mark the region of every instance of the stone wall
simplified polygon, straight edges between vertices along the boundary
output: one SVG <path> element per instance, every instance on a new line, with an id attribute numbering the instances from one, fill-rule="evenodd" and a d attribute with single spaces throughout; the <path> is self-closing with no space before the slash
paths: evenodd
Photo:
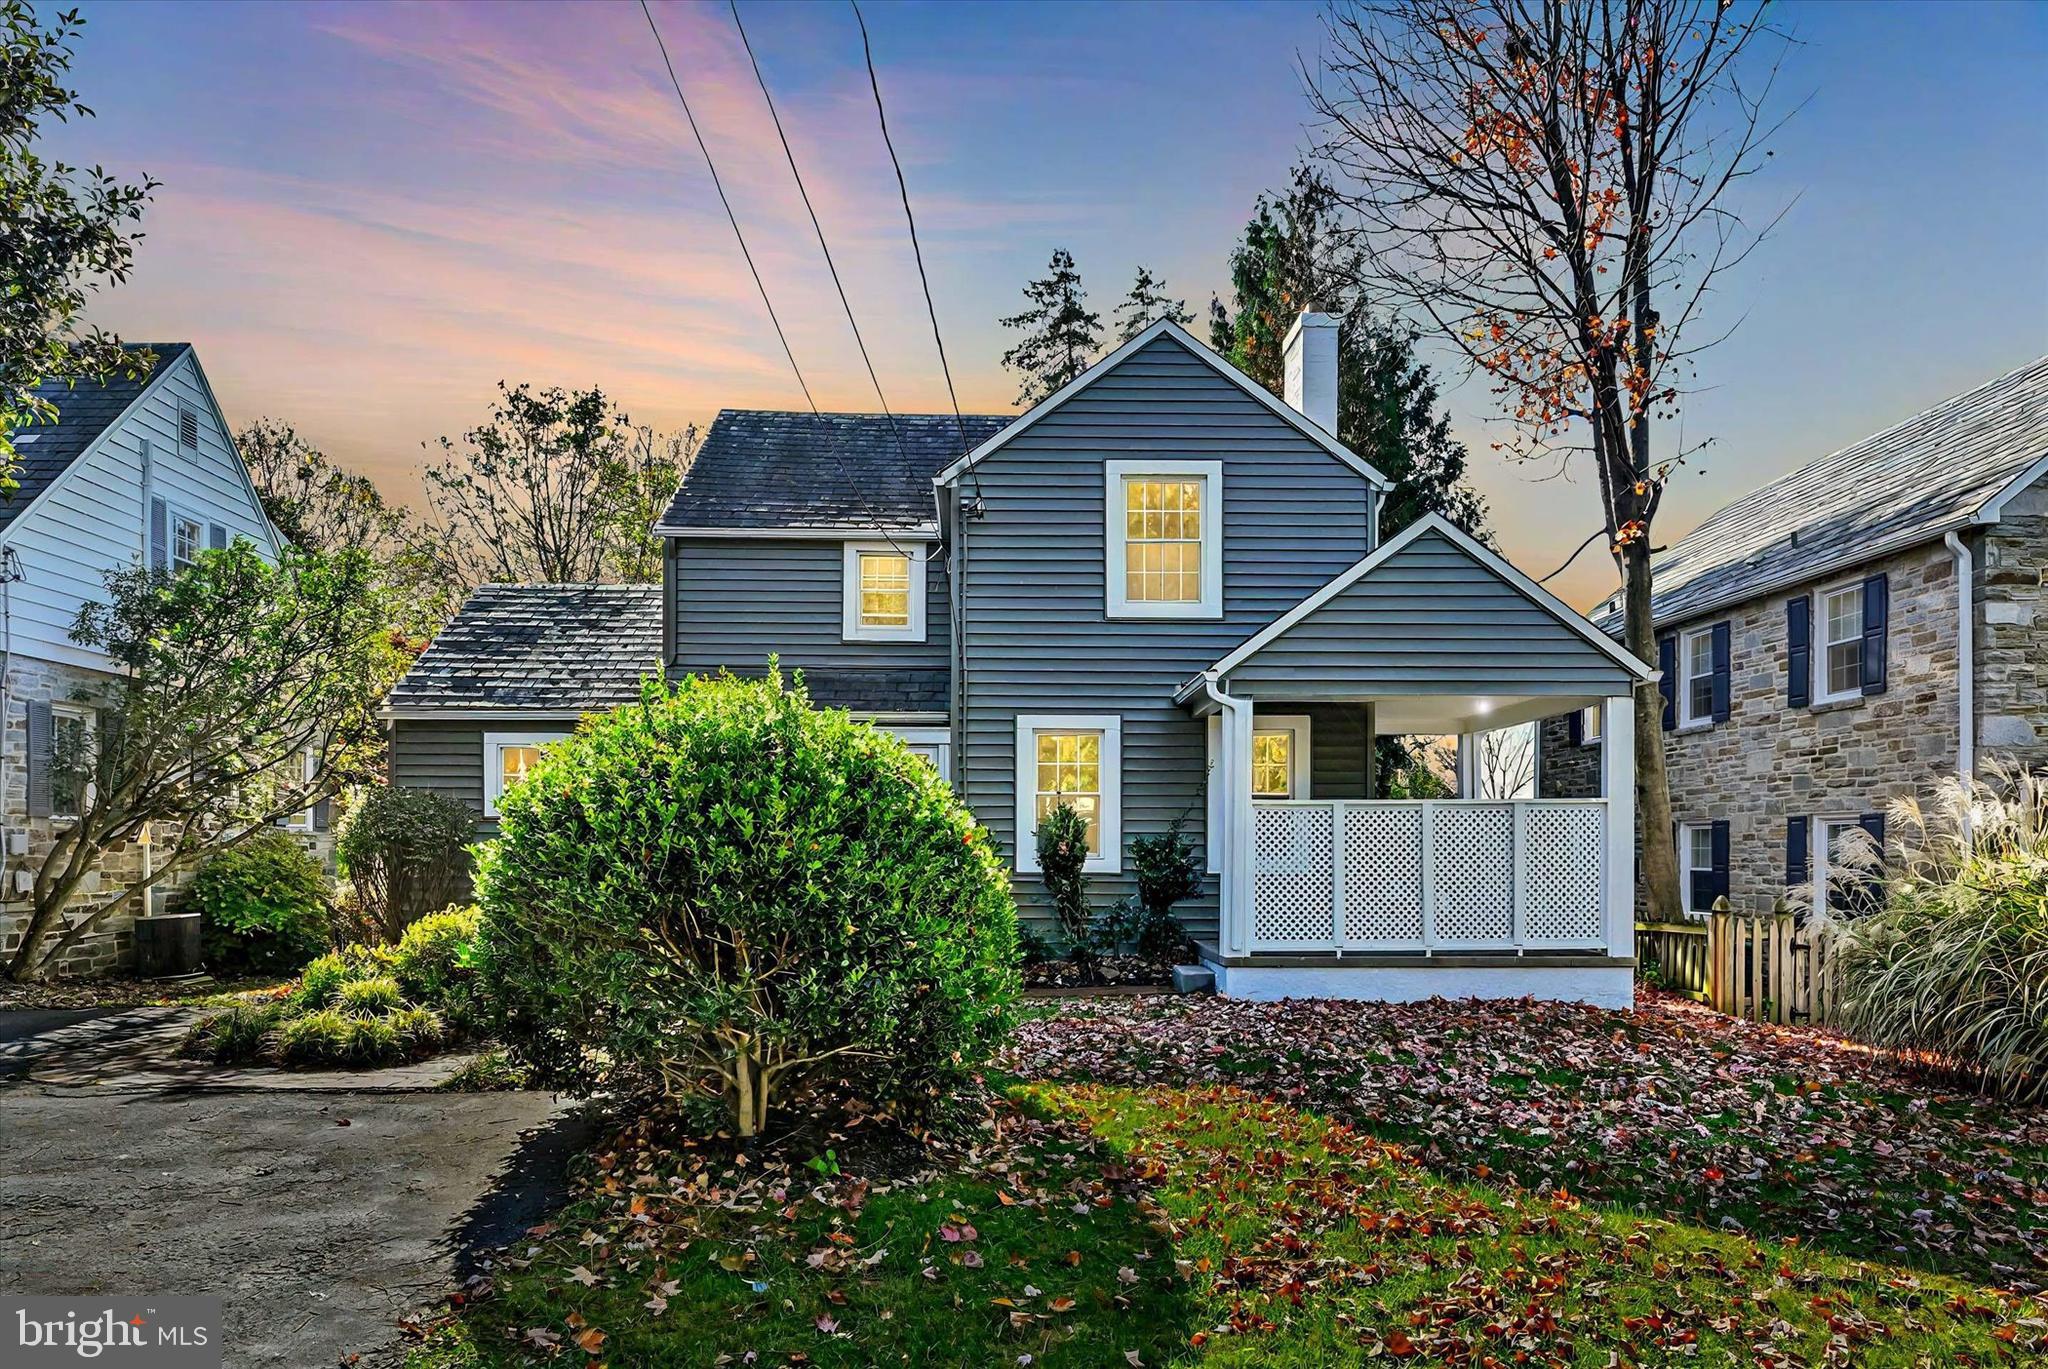
<path id="1" fill-rule="evenodd" d="M 0 722 L 0 826 L 9 834 L 27 832 L 27 856 L 7 855 L 0 867 L 0 953 L 11 958 L 28 923 L 30 908 L 25 893 L 17 891 L 19 872 L 34 873 L 62 825 L 45 818 L 27 818 L 27 705 L 32 701 L 66 702 L 97 691 L 108 677 L 93 671 L 42 661 L 17 658 L 9 668 L 6 715 Z M 57 969 L 64 975 L 101 974 L 132 964 L 132 918 L 125 916 L 110 919 L 66 953 Z M 100 869 L 88 874 L 75 897 L 67 922 L 111 896 L 142 874 L 144 852 L 134 843 L 111 850 Z"/>
<path id="2" fill-rule="evenodd" d="M 1540 727 L 1538 785 L 1539 798 L 1581 798 L 1598 797 L 1601 791 L 1601 769 L 1602 747 L 1599 739 L 1577 742 L 1572 741 L 1572 714 L 1544 719 Z"/>
<path id="3" fill-rule="evenodd" d="M 2048 662 L 2048 586 L 2043 585 L 2048 566 L 2048 489 L 2038 484 L 2015 497 L 2005 508 L 2001 521 L 1976 542 L 1978 637 L 1975 643 L 1979 766 L 1998 758 L 2033 769 L 2048 767 L 2048 681 L 2043 668 Z"/>

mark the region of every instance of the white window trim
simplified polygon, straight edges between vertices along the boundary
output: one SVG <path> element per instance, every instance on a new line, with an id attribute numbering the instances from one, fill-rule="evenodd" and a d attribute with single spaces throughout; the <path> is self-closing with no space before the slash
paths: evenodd
<path id="1" fill-rule="evenodd" d="M 936 770 L 941 778 L 951 782 L 951 730 L 946 727 L 923 727 L 884 725 L 876 724 L 877 730 L 887 732 L 912 747 L 931 747 L 936 753 Z"/>
<path id="2" fill-rule="evenodd" d="M 848 541 L 843 546 L 842 579 L 842 637 L 847 641 L 905 642 L 923 643 L 927 636 L 927 613 L 926 544 L 922 542 Z M 903 555 L 909 562 L 909 621 L 905 627 L 864 626 L 860 621 L 859 559 L 862 554 Z"/>
<path id="3" fill-rule="evenodd" d="M 1677 682 L 1678 724 L 1681 729 L 1707 728 L 1714 724 L 1711 706 L 1711 681 L 1713 673 L 1712 652 L 1712 638 L 1715 624 L 1680 632 L 1677 645 L 1676 666 L 1679 677 Z M 1689 674 L 1691 646 L 1700 639 L 1707 640 L 1708 664 L 1707 675 L 1710 681 L 1710 703 L 1708 712 L 1704 715 L 1693 713 L 1691 706 L 1691 687 L 1695 677 Z"/>
<path id="4" fill-rule="evenodd" d="M 315 830 L 315 807 L 309 807 L 290 816 L 284 825 L 289 830 L 300 832 L 311 832 Z M 317 770 L 320 753 L 320 747 L 309 744 L 302 753 L 302 770 L 301 781 L 310 784 Z"/>
<path id="5" fill-rule="evenodd" d="M 1809 648 L 1812 672 L 1811 701 L 1815 706 L 1849 701 L 1862 698 L 1861 684 L 1864 670 L 1859 667 L 1857 687 L 1845 691 L 1829 692 L 1827 659 L 1830 642 L 1827 635 L 1829 616 L 1827 608 L 1829 598 L 1840 593 L 1854 591 L 1858 601 L 1855 640 L 1861 643 L 1864 583 L 1860 577 L 1820 587 L 1813 593 Z"/>
<path id="6" fill-rule="evenodd" d="M 1088 858 L 1083 870 L 1088 873 L 1121 874 L 1121 715 L 1019 714 L 1016 718 L 1015 807 L 1016 829 L 1016 868 L 1019 874 L 1041 874 L 1036 855 L 1036 781 L 1035 734 L 1041 731 L 1099 731 L 1102 735 L 1101 760 L 1101 808 L 1097 826 L 1101 852 Z"/>
<path id="7" fill-rule="evenodd" d="M 1253 723 L 1254 741 L 1259 733 L 1291 732 L 1293 736 L 1290 760 L 1292 792 L 1288 801 L 1311 799 L 1311 768 L 1312 720 L 1309 715 L 1254 714 Z M 1247 774 L 1247 784 L 1252 783 L 1252 776 Z"/>
<path id="8" fill-rule="evenodd" d="M 68 719 L 82 723 L 89 742 L 96 740 L 97 726 L 97 710 L 87 705 L 54 700 L 50 706 L 52 715 L 51 760 L 54 767 L 56 719 Z M 81 798 L 84 807 L 90 809 L 96 798 L 96 765 L 85 775 Z M 82 815 L 76 812 L 68 813 L 57 812 L 54 791 L 50 796 L 50 817 L 53 822 L 77 822 Z"/>
<path id="9" fill-rule="evenodd" d="M 172 573 L 197 563 L 197 557 L 208 549 L 208 520 L 191 509 L 166 500 L 164 564 Z M 176 555 L 177 541 L 177 524 L 181 521 L 191 523 L 196 530 L 193 560 L 181 564 Z"/>
<path id="10" fill-rule="evenodd" d="M 1219 461 L 1190 461 L 1136 459 L 1105 461 L 1104 502 L 1105 562 L 1105 617 L 1112 619 L 1214 619 L 1223 617 L 1222 579 L 1223 553 L 1223 463 Z M 1201 522 L 1201 599 L 1185 603 L 1131 602 L 1127 595 L 1127 548 L 1123 482 L 1130 477 L 1176 477 L 1204 482 Z"/>
<path id="11" fill-rule="evenodd" d="M 1696 832 L 1706 832 L 1709 843 L 1709 863 L 1706 869 L 1711 873 L 1711 857 L 1712 823 L 1685 823 L 1679 827 L 1680 887 L 1682 909 L 1688 917 L 1704 919 L 1712 911 L 1711 906 L 1700 908 L 1694 906 L 1692 880 L 1693 873 L 1699 868 L 1692 863 L 1692 838 Z"/>
<path id="12" fill-rule="evenodd" d="M 570 734 L 565 731 L 520 731 L 516 732 L 485 732 L 482 743 L 484 816 L 491 819 L 500 816 L 497 805 L 502 793 L 502 770 L 499 753 L 507 746 L 543 746 L 561 741 Z"/>
<path id="13" fill-rule="evenodd" d="M 1814 815 L 1809 819 L 1811 850 L 1808 866 L 1813 888 L 1812 911 L 1824 915 L 1828 914 L 1833 862 L 1827 833 L 1831 825 L 1862 829 L 1859 815 L 1838 814 Z"/>
<path id="14" fill-rule="evenodd" d="M 1580 726 L 1581 745 L 1599 746 L 1604 742 L 1603 715 L 1603 705 L 1595 704 L 1579 710 L 1581 719 Z"/>

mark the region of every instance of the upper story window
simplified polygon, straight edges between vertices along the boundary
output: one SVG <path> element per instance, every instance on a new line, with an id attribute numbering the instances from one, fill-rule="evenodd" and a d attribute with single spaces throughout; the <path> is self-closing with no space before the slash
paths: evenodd
<path id="1" fill-rule="evenodd" d="M 1864 586 L 1858 582 L 1822 592 L 1819 597 L 1818 630 L 1819 641 L 1814 656 L 1815 671 L 1814 694 L 1817 704 L 1859 696 L 1863 689 Z"/>
<path id="2" fill-rule="evenodd" d="M 1017 719 L 1017 860 L 1021 873 L 1038 873 L 1035 831 L 1046 815 L 1061 802 L 1072 806 L 1087 822 L 1088 857 L 1085 868 L 1092 872 L 1117 872 L 1120 868 L 1120 753 L 1121 719 L 1116 715 L 1019 715 Z"/>
<path id="3" fill-rule="evenodd" d="M 179 571 L 188 568 L 196 562 L 197 555 L 204 545 L 202 524 L 197 520 L 173 510 L 170 520 L 170 557 L 173 568 Z"/>
<path id="4" fill-rule="evenodd" d="M 1106 614 L 1118 618 L 1216 618 L 1222 614 L 1222 463 L 1131 460 L 1105 463 Z"/>
<path id="5" fill-rule="evenodd" d="M 1686 632 L 1681 639 L 1680 658 L 1681 677 L 1679 683 L 1682 706 L 1681 725 L 1709 724 L 1713 719 L 1715 678 L 1713 654 L 1713 630 L 1709 627 Z"/>
<path id="6" fill-rule="evenodd" d="M 926 637 L 926 584 L 924 547 L 922 543 L 850 542 L 844 546 L 843 581 L 843 637 L 847 640 L 903 641 L 922 642 Z"/>

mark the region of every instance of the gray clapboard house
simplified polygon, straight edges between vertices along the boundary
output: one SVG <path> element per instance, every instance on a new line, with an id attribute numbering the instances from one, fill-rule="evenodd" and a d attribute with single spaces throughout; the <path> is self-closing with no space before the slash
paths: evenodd
<path id="1" fill-rule="evenodd" d="M 814 698 L 897 732 L 950 780 L 1013 868 L 1025 917 L 1047 918 L 1030 832 L 1051 804 L 1070 801 L 1090 817 L 1091 897 L 1101 904 L 1130 891 L 1129 841 L 1183 822 L 1213 878 L 1183 912 L 1224 993 L 1406 999 L 1436 994 L 1541 995 L 1623 1005 L 1632 995 L 1633 782 L 1628 747 L 1610 747 L 1594 797 L 1506 802 L 1374 800 L 1375 734 L 1468 734 L 1586 707 L 1601 711 L 1612 736 L 1627 733 L 1632 692 L 1651 673 L 1499 556 L 1435 517 L 1379 540 L 1383 477 L 1335 440 L 1335 320 L 1307 314 L 1289 334 L 1284 403 L 1170 322 L 1155 323 L 1023 416 L 978 417 L 721 412 L 658 530 L 668 546 L 658 606 L 639 611 L 638 591 L 481 591 L 392 697 L 394 778 L 459 793 L 487 819 L 491 796 L 576 712 L 618 702 L 627 662 L 579 673 L 541 704 L 495 676 L 490 636 L 517 594 L 532 637 L 506 659 L 574 662 L 581 642 L 625 640 L 624 616 L 643 610 L 650 671 L 761 673 L 770 654 L 803 673 Z M 619 615 L 597 632 L 578 620 L 601 603 Z"/>

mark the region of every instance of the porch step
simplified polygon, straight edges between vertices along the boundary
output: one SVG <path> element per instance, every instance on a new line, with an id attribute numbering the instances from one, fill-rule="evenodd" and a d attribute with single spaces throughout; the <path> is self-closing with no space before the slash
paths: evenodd
<path id="1" fill-rule="evenodd" d="M 1215 976 L 1213 971 L 1202 965 L 1183 965 L 1174 967 L 1172 971 L 1172 987 L 1177 994 L 1213 993 L 1215 989 Z"/>

